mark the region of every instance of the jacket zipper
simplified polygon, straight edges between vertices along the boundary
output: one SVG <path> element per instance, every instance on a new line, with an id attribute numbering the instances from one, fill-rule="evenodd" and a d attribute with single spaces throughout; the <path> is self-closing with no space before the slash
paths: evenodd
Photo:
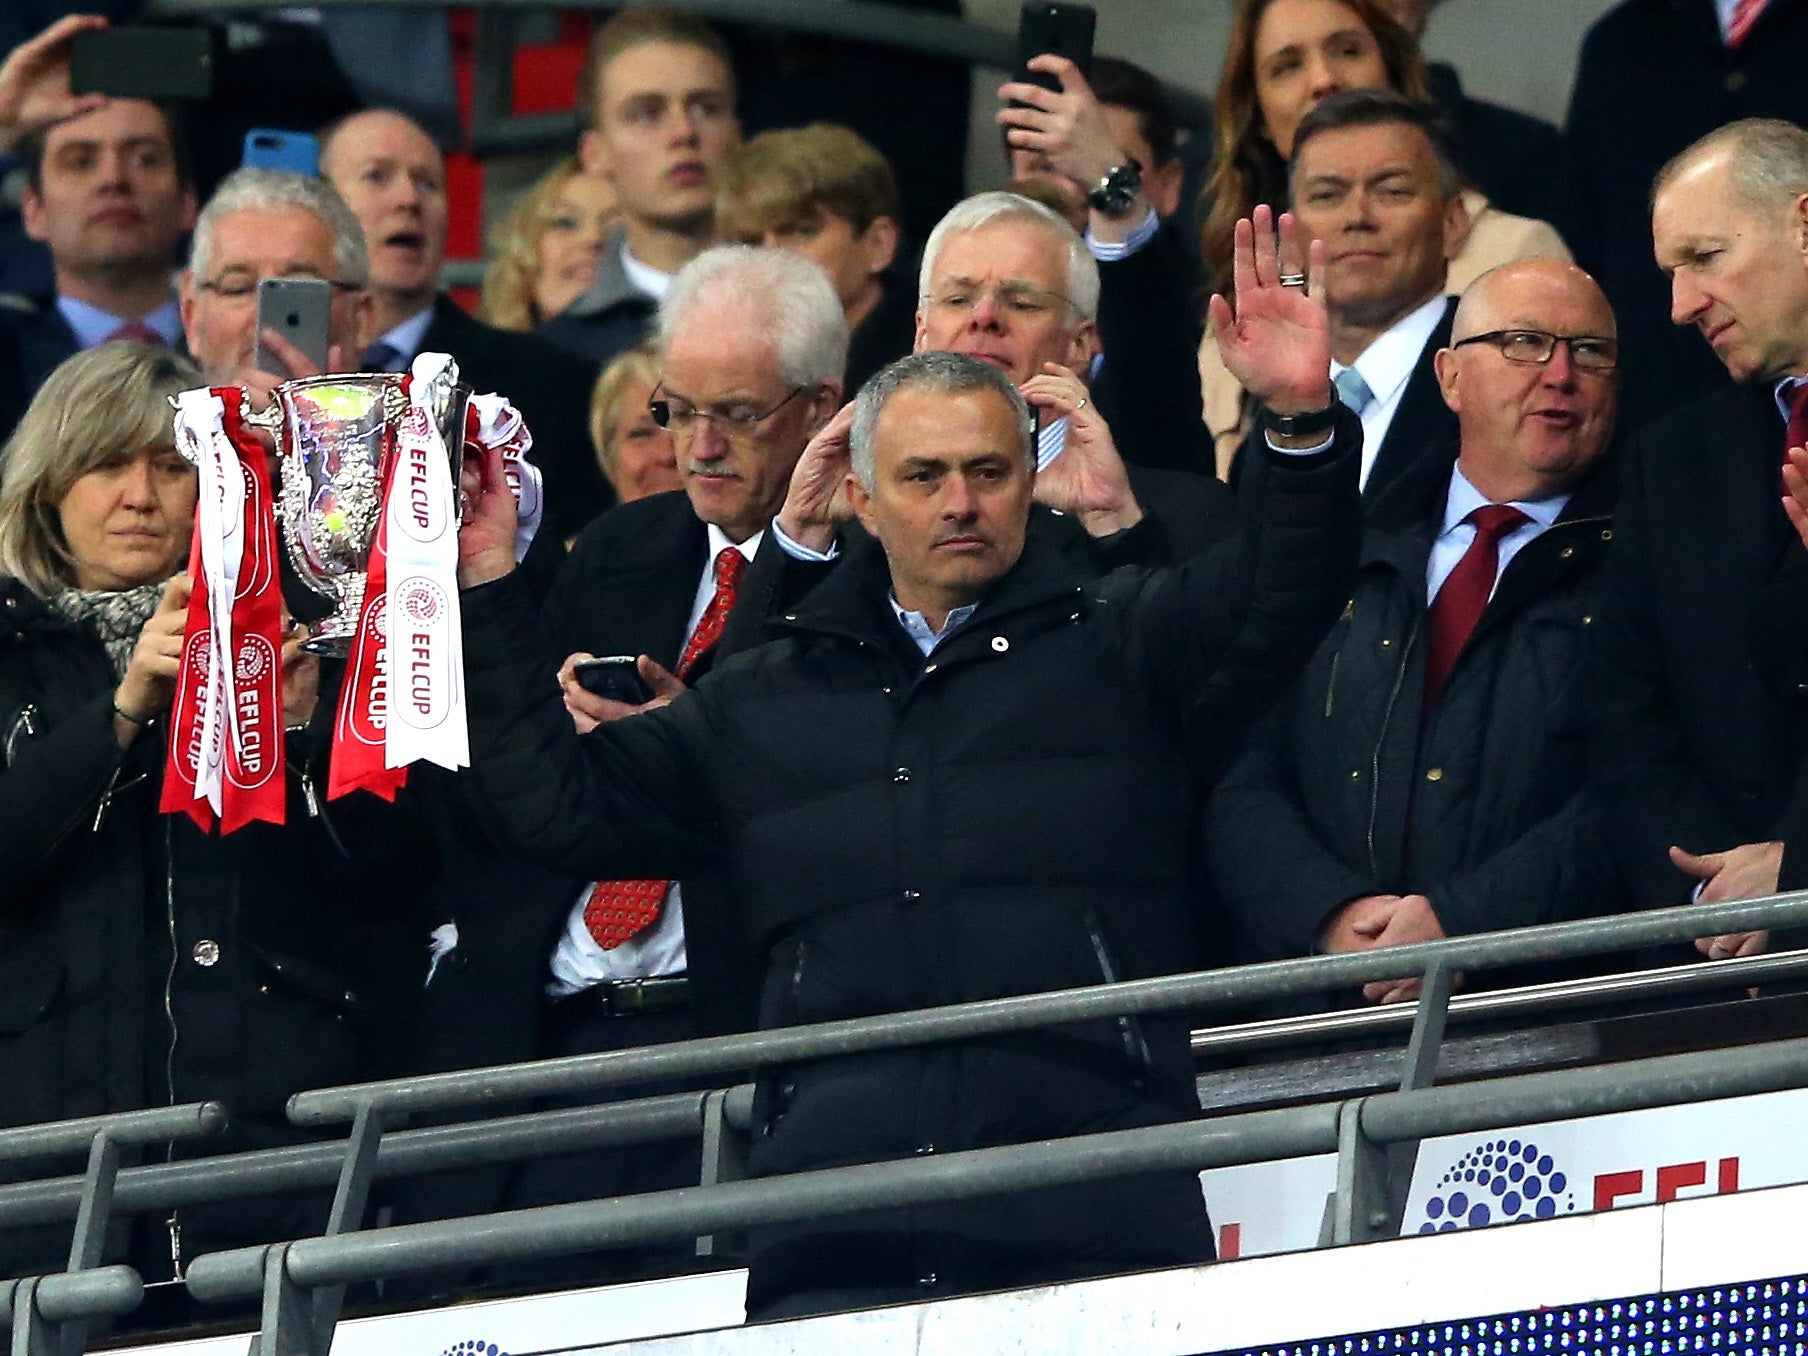
<path id="1" fill-rule="evenodd" d="M 174 895 L 173 834 L 168 816 L 164 820 L 164 848 L 166 923 L 170 951 L 163 992 L 163 1008 L 170 1033 L 165 1064 L 167 1105 L 174 1106 L 176 1102 L 174 1066 L 179 1036 L 179 1028 L 173 1007 L 173 989 L 178 961 L 178 934 Z M 179 1211 L 173 1210 L 165 1222 L 168 1231 L 173 1280 L 182 1281 L 184 1274 Z M 174 1141 L 168 1141 L 165 1147 L 165 1162 L 172 1162 L 174 1157 Z"/>
<path id="2" fill-rule="evenodd" d="M 1378 864 L 1375 839 L 1379 810 L 1380 785 L 1379 776 L 1382 751 L 1410 662 L 1410 656 L 1419 635 L 1419 622 L 1415 619 L 1402 650 L 1394 682 L 1387 701 L 1371 759 L 1371 803 L 1367 826 L 1366 839 L 1370 869 L 1373 878 L 1379 879 L 1381 875 Z"/>
<path id="3" fill-rule="evenodd" d="M 1153 1061 L 1139 1025 L 1128 1015 L 1120 1015 L 1116 1020 L 1126 1055 L 1132 1062 L 1146 1071 L 1152 1069 Z M 1119 976 L 1105 941 L 1094 909 L 1089 904 L 1083 912 L 1089 940 L 1102 976 L 1107 983 L 1119 982 Z"/>
<path id="4" fill-rule="evenodd" d="M 35 737 L 37 732 L 33 718 L 37 708 L 32 704 L 28 704 L 21 708 L 7 734 L 4 751 L 6 764 L 10 766 L 15 759 L 16 751 L 21 735 Z"/>

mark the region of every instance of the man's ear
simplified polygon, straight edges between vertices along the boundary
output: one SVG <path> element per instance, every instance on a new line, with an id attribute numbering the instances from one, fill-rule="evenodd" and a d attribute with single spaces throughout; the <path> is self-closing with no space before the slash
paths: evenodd
<path id="1" fill-rule="evenodd" d="M 180 272 L 178 278 L 178 300 L 180 317 L 183 333 L 188 336 L 193 334 L 192 317 L 196 300 L 192 270 L 185 267 Z"/>
<path id="2" fill-rule="evenodd" d="M 182 229 L 185 234 L 193 231 L 198 214 L 198 200 L 194 187 L 190 185 L 183 188 L 182 216 Z"/>
<path id="3" fill-rule="evenodd" d="M 1434 369 L 1443 399 L 1452 412 L 1460 412 L 1461 407 L 1458 378 L 1460 363 L 1459 355 L 1453 348 L 1442 348 L 1434 354 Z"/>
<path id="4" fill-rule="evenodd" d="M 578 149 L 578 158 L 582 172 L 612 183 L 609 172 L 608 140 L 600 129 L 591 128 L 583 132 L 580 138 Z"/>
<path id="5" fill-rule="evenodd" d="M 1462 195 L 1459 191 L 1444 206 L 1444 257 L 1447 262 L 1454 261 L 1466 245 L 1474 224 Z"/>
<path id="6" fill-rule="evenodd" d="M 845 489 L 850 506 L 861 526 L 876 538 L 871 506 L 871 497 L 853 472 L 849 471 L 845 478 Z"/>
<path id="7" fill-rule="evenodd" d="M 48 216 L 41 198 L 37 191 L 28 185 L 23 192 L 20 205 L 22 223 L 28 237 L 34 241 L 47 242 Z"/>
<path id="8" fill-rule="evenodd" d="M 1070 338 L 1066 358 L 1064 364 L 1083 380 L 1089 380 L 1092 361 L 1099 350 L 1096 323 L 1090 319 L 1079 324 Z"/>
<path id="9" fill-rule="evenodd" d="M 1792 226 L 1796 237 L 1798 250 L 1808 261 L 1808 194 L 1803 194 L 1798 196 L 1792 205 Z"/>
<path id="10" fill-rule="evenodd" d="M 896 257 L 900 236 L 899 224 L 890 217 L 881 216 L 874 219 L 859 238 L 859 247 L 862 253 L 863 261 L 869 274 L 879 274 L 891 265 Z"/>

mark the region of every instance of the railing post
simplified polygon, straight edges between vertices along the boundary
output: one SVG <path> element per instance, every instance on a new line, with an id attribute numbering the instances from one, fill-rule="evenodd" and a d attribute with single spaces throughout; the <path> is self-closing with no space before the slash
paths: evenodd
<path id="1" fill-rule="evenodd" d="M 36 1291 L 42 1278 L 32 1277 L 18 1281 L 13 1294 L 11 1356 L 64 1356 L 58 1330 L 44 1318 L 38 1308 Z"/>
<path id="2" fill-rule="evenodd" d="M 705 1187 L 742 1180 L 747 1176 L 747 1152 L 749 1146 L 753 1085 L 740 1085 L 732 1088 L 711 1090 L 704 1099 L 700 1185 Z M 744 1251 L 744 1237 L 738 1233 L 730 1235 L 700 1235 L 696 1241 L 696 1255 L 701 1258 L 720 1258 L 726 1255 L 738 1255 Z"/>
<path id="3" fill-rule="evenodd" d="M 323 1341 L 315 1330 L 308 1293 L 288 1276 L 287 1257 L 291 1243 L 282 1243 L 269 1247 L 264 1256 L 264 1282 L 261 1325 L 255 1350 L 256 1356 L 329 1356 L 331 1333 Z"/>
<path id="4" fill-rule="evenodd" d="M 376 1160 L 383 1130 L 383 1113 L 367 1103 L 358 1110 L 353 1122 L 325 1234 L 329 1237 L 355 1231 L 361 1227 L 375 1173 Z M 346 1288 L 342 1285 L 321 1287 L 312 1295 L 310 1331 L 319 1347 L 319 1356 L 326 1356 L 342 1307 Z"/>

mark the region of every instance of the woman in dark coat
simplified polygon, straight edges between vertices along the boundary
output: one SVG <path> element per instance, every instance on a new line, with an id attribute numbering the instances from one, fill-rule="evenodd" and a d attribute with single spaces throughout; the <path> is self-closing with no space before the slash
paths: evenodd
<path id="1" fill-rule="evenodd" d="M 20 1124 L 206 1099 L 225 1101 L 234 1121 L 225 1138 L 147 1151 L 148 1157 L 264 1146 L 300 1137 L 282 1118 L 285 1099 L 300 1088 L 355 1080 L 363 1073 L 357 1018 L 366 980 L 383 961 L 374 901 L 398 896 L 378 857 L 353 858 L 346 847 L 373 837 L 355 822 L 365 806 L 318 808 L 327 742 L 310 731 L 320 675 L 294 635 L 284 650 L 289 797 L 287 826 L 255 824 L 225 838 L 201 832 L 186 816 L 158 814 L 169 709 L 189 587 L 185 571 L 196 495 L 196 473 L 173 448 L 169 396 L 202 380 L 188 361 L 154 346 L 111 342 L 73 357 L 47 379 L 6 449 L 0 480 L 0 1080 L 0 1124 Z M 304 1220 L 262 1202 L 145 1221 L 132 1259 L 160 1280 L 176 1256 L 241 1241 L 254 1218 L 270 1237 Z M 68 1229 L 0 1236 L 0 1275 L 59 1265 Z"/>

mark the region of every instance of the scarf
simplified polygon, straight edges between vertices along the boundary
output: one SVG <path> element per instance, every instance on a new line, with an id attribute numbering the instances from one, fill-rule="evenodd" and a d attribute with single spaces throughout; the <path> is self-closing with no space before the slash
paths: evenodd
<path id="1" fill-rule="evenodd" d="M 50 596 L 45 602 L 57 614 L 73 623 L 86 626 L 97 635 L 105 647 L 117 677 L 123 679 L 140 633 L 154 612 L 165 584 L 157 582 L 121 591 L 66 589 Z"/>

